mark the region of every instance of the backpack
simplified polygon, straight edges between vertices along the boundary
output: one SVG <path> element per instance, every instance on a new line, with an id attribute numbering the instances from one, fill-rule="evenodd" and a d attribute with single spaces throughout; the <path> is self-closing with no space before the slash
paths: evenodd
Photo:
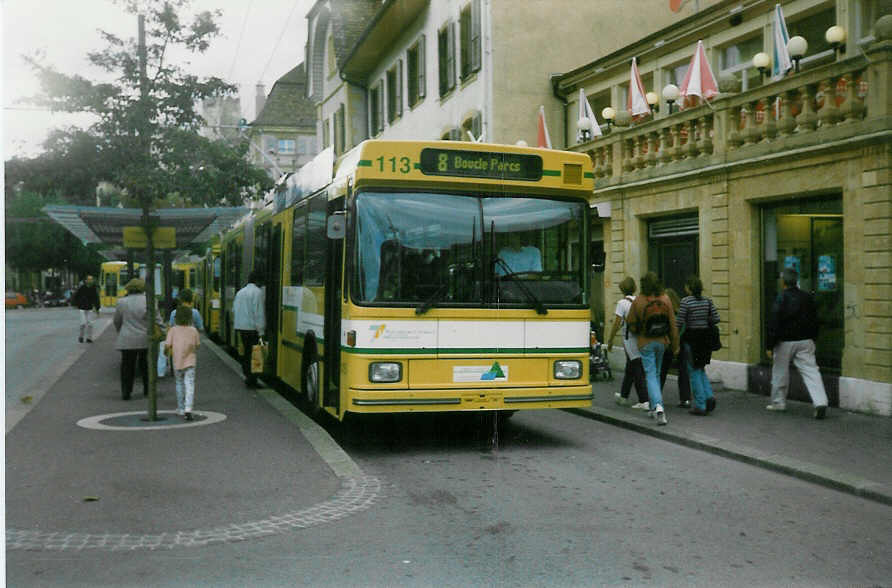
<path id="1" fill-rule="evenodd" d="M 670 316 L 665 304 L 661 299 L 655 299 L 647 302 L 643 312 L 643 330 L 641 334 L 650 338 L 658 338 L 668 335 L 670 331 Z"/>

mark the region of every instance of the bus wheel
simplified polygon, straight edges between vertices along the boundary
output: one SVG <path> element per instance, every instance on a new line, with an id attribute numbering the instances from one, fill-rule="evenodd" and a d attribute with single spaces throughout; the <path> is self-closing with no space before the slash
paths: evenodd
<path id="1" fill-rule="evenodd" d="M 310 409 L 314 411 L 318 407 L 319 391 L 319 362 L 315 357 L 304 364 L 302 374 L 302 386 L 303 398 L 307 403 Z"/>

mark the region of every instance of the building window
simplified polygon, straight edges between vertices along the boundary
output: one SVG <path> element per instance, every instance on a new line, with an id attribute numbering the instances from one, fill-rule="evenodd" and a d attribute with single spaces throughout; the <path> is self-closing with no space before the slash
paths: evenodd
<path id="1" fill-rule="evenodd" d="M 392 124 L 394 120 L 401 116 L 403 111 L 402 98 L 402 60 L 398 60 L 394 67 L 389 70 L 386 75 L 387 85 L 387 116 L 388 123 Z"/>
<path id="2" fill-rule="evenodd" d="M 875 37 L 873 29 L 875 22 L 877 19 L 878 9 L 876 5 L 876 0 L 859 0 L 856 9 L 856 39 L 861 43 L 872 41 Z"/>
<path id="3" fill-rule="evenodd" d="M 293 155 L 296 151 L 296 141 L 293 139 L 278 139 L 278 153 L 284 155 Z"/>
<path id="4" fill-rule="evenodd" d="M 276 137 L 270 135 L 266 135 L 263 142 L 264 146 L 264 151 L 269 154 L 276 154 L 278 146 L 278 141 Z"/>
<path id="5" fill-rule="evenodd" d="M 740 40 L 731 45 L 722 48 L 719 54 L 719 74 L 730 74 L 741 78 L 742 91 L 758 86 L 760 77 L 758 71 L 752 64 L 752 57 L 757 53 L 762 52 L 764 48 L 762 35 L 758 35 L 745 40 Z"/>
<path id="6" fill-rule="evenodd" d="M 455 86 L 455 24 L 450 22 L 442 29 L 438 32 L 438 51 L 439 73 L 439 93 L 441 97 L 449 93 Z"/>
<path id="7" fill-rule="evenodd" d="M 334 133 L 335 153 L 339 155 L 345 151 L 345 108 L 344 104 L 340 104 L 338 109 L 335 114 L 334 119 Z"/>
<path id="8" fill-rule="evenodd" d="M 463 80 L 481 68 L 481 41 L 480 8 L 480 0 L 473 0 L 461 11 L 460 18 L 461 40 L 460 48 L 461 52 L 461 76 Z"/>
<path id="9" fill-rule="evenodd" d="M 331 144 L 331 131 L 329 122 L 328 118 L 322 121 L 322 148 L 324 149 L 328 148 Z"/>
<path id="10" fill-rule="evenodd" d="M 836 10 L 834 6 L 828 9 L 788 24 L 789 33 L 791 38 L 798 35 L 804 37 L 808 44 L 807 54 L 800 62 L 801 69 L 833 61 L 834 53 L 832 47 L 826 40 L 825 33 L 828 28 L 836 24 Z"/>
<path id="11" fill-rule="evenodd" d="M 315 154 L 316 146 L 315 137 L 306 135 L 304 136 L 299 136 L 297 142 L 298 154 L 303 155 L 311 155 Z"/>
<path id="12" fill-rule="evenodd" d="M 327 45 L 328 76 L 329 78 L 335 75 L 337 71 L 336 55 L 334 43 L 334 35 L 329 35 Z"/>
<path id="13" fill-rule="evenodd" d="M 374 136 L 383 131 L 383 99 L 382 80 L 374 85 L 370 91 L 369 109 L 370 111 L 370 125 L 371 135 Z"/>
<path id="14" fill-rule="evenodd" d="M 417 43 L 410 48 L 407 52 L 407 71 L 408 101 L 410 108 L 418 103 L 425 95 L 425 36 L 421 35 Z"/>

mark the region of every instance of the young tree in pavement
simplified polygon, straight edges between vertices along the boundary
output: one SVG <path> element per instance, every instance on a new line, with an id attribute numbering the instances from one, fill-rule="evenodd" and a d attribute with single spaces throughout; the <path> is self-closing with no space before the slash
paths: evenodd
<path id="1" fill-rule="evenodd" d="M 31 63 L 38 74 L 44 94 L 37 102 L 54 110 L 88 112 L 98 117 L 89 130 L 99 139 L 98 147 L 110 169 L 110 180 L 138 202 L 143 211 L 142 224 L 149 235 L 158 221 L 151 213 L 157 202 L 183 189 L 182 177 L 196 173 L 193 149 L 204 142 L 189 137 L 197 134 L 204 121 L 196 107 L 201 101 L 233 94 L 237 88 L 216 77 L 200 78 L 187 72 L 174 62 L 177 52 L 196 54 L 207 51 L 213 38 L 220 33 L 215 21 L 221 12 L 199 12 L 188 23 L 180 16 L 190 5 L 189 0 L 125 0 L 119 3 L 129 12 L 138 16 L 138 38 L 125 39 L 109 32 L 99 31 L 108 46 L 104 50 L 88 54 L 89 62 L 114 76 L 115 82 L 94 82 L 77 75 L 69 75 L 32 59 Z M 149 419 L 156 419 L 156 401 L 154 371 L 149 369 Z M 149 271 L 146 292 L 149 308 L 154 309 L 153 271 Z M 149 363 L 153 366 L 154 344 L 151 340 L 153 311 L 149 312 Z M 146 252 L 148 267 L 154 267 L 154 248 L 149 237 Z M 207 196 L 196 193 L 194 203 L 199 204 Z M 247 190 L 258 189 L 257 183 L 242 187 Z M 246 176 L 243 180 L 252 181 L 260 178 Z"/>
<path id="2" fill-rule="evenodd" d="M 265 173 L 241 158 L 246 146 L 231 147 L 219 141 L 211 141 L 197 134 L 204 121 L 196 106 L 203 100 L 230 95 L 236 92 L 236 87 L 216 77 L 198 78 L 173 61 L 185 54 L 205 53 L 219 32 L 215 21 L 220 11 L 197 13 L 189 23 L 182 15 L 190 6 L 190 0 L 131 0 L 118 3 L 134 14 L 143 13 L 146 22 L 145 81 L 142 85 L 138 40 L 99 31 L 107 46 L 104 50 L 87 54 L 89 61 L 114 78 L 114 82 L 99 82 L 59 71 L 33 57 L 27 59 L 39 76 L 43 93 L 31 101 L 56 111 L 93 113 L 97 121 L 85 131 L 73 130 L 56 133 L 51 153 L 79 158 L 81 174 L 85 168 L 95 173 L 92 189 L 102 180 L 117 185 L 142 204 L 166 201 L 170 194 L 177 193 L 194 206 L 242 203 L 244 196 L 266 191 L 273 185 Z M 65 193 L 88 199 L 89 188 Z M 93 139 L 91 153 L 89 138 L 83 136 L 84 131 Z M 208 178 L 202 178 L 204 170 L 210 170 Z"/>

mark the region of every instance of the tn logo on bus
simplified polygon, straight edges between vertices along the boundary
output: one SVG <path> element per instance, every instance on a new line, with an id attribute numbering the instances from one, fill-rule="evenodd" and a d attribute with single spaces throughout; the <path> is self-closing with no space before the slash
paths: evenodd
<path id="1" fill-rule="evenodd" d="M 379 325 L 371 325 L 369 329 L 375 333 L 372 339 L 378 339 L 386 328 L 386 324 Z"/>

